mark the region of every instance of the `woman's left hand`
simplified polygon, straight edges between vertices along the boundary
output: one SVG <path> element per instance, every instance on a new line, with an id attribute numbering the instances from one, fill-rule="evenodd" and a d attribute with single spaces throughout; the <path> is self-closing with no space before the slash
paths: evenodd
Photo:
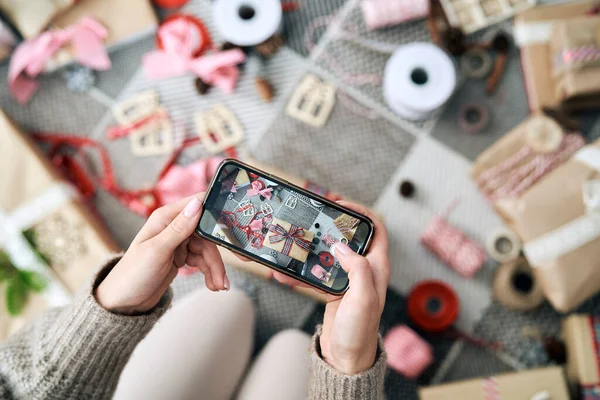
<path id="1" fill-rule="evenodd" d="M 197 236 L 194 232 L 199 221 L 204 193 L 200 193 L 175 203 L 164 206 L 154 211 L 133 241 L 128 250 L 96 290 L 97 301 L 107 310 L 124 314 L 134 314 L 147 312 L 156 306 L 176 276 L 179 268 L 185 265 L 198 268 L 204 274 L 207 288 L 213 291 L 228 290 L 230 286 L 221 257 L 216 245 Z"/>

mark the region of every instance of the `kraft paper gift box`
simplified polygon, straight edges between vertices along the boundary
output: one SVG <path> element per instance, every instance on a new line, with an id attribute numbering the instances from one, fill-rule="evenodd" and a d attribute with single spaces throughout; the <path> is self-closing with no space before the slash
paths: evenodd
<path id="1" fill-rule="evenodd" d="M 543 153 L 535 149 L 540 147 L 540 139 L 543 148 L 544 140 L 553 140 L 552 136 L 562 136 L 561 147 L 554 153 L 557 157 L 551 167 L 557 167 L 585 143 L 580 135 L 571 134 L 567 136 L 562 128 L 551 119 L 542 115 L 535 114 L 517 126 L 477 157 L 471 170 L 471 177 L 499 214 L 509 226 L 516 217 L 519 200 L 529 189 L 522 184 L 536 175 L 536 170 L 530 168 L 527 175 L 518 180 L 514 180 L 516 176 L 524 170 L 524 165 L 528 163 L 532 165 L 537 161 L 545 162 L 542 158 L 547 156 L 552 158 L 552 154 Z M 531 181 L 533 186 L 538 181 Z M 537 134 L 532 136 L 530 130 Z"/>
<path id="2" fill-rule="evenodd" d="M 0 341 L 29 319 L 40 313 L 47 307 L 67 304 L 74 293 L 86 283 L 99 266 L 110 254 L 119 250 L 103 228 L 101 224 L 79 200 L 75 189 L 66 183 L 39 149 L 0 110 L 0 250 L 6 254 L 13 265 L 19 269 L 35 271 L 42 275 L 47 283 L 46 290 L 31 297 L 23 313 L 16 318 L 7 316 L 4 298 L 0 299 Z M 28 242 L 23 235 L 24 231 L 33 232 L 35 247 Z M 0 282 L 1 291 L 5 290 L 5 282 Z M 36 251 L 44 256 L 39 257 Z"/>
<path id="3" fill-rule="evenodd" d="M 598 354 L 600 335 L 600 317 L 592 315 L 574 314 L 563 320 L 562 325 L 562 335 L 566 346 L 567 354 L 567 366 L 566 364 L 567 377 L 570 383 L 579 385 L 582 399 L 588 399 L 599 398 L 591 396 L 594 393 L 600 396 L 600 359 Z"/>
<path id="4" fill-rule="evenodd" d="M 36 36 L 45 29 L 45 28 L 56 15 L 66 10 L 74 4 L 77 0 L 0 0 L 0 10 L 11 22 L 19 31 L 24 38 L 31 38 Z"/>
<path id="5" fill-rule="evenodd" d="M 557 168 L 528 190 L 516 203 L 514 216 L 511 224 L 524 242 L 524 253 L 542 287 L 547 298 L 557 310 L 565 312 L 574 308 L 600 290 L 600 181 L 600 139 L 593 144 L 586 146 L 577 151 L 569 160 Z"/>
<path id="6" fill-rule="evenodd" d="M 551 41 L 551 50 L 553 77 L 556 97 L 563 110 L 575 110 L 580 109 L 582 104 L 600 107 L 600 17 L 585 16 L 563 20 L 555 23 Z"/>
<path id="7" fill-rule="evenodd" d="M 314 237 L 314 233 L 308 231 L 308 230 L 277 218 L 274 218 L 269 228 L 269 231 L 264 240 L 263 244 L 264 246 L 286 255 L 301 262 L 305 262 L 309 254 L 312 241 Z"/>
<path id="8" fill-rule="evenodd" d="M 515 373 L 505 374 L 484 378 L 446 384 L 419 389 L 419 400 L 485 400 L 489 399 L 526 400 L 548 399 L 555 400 L 569 400 L 568 390 L 564 375 L 563 369 L 559 367 L 550 367 L 541 369 L 527 370 Z"/>
<path id="9" fill-rule="evenodd" d="M 585 15 L 591 9 L 596 5 L 595 0 L 585 0 L 555 4 L 541 5 L 525 11 L 516 16 L 514 20 L 514 35 L 515 41 L 520 48 L 521 62 L 529 106 L 532 111 L 539 110 L 545 107 L 557 107 L 560 103 L 553 82 L 552 57 L 550 42 L 555 23 L 566 19 Z M 587 104 L 584 100 L 577 104 L 571 104 L 577 108 L 585 108 L 598 106 L 598 102 Z"/>

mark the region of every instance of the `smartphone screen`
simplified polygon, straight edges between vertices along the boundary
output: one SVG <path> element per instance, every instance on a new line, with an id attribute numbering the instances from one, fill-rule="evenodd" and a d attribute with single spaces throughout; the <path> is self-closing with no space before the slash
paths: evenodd
<path id="1" fill-rule="evenodd" d="M 217 171 L 210 190 L 206 195 L 203 212 L 198 227 L 198 233 L 226 247 L 232 248 L 253 259 L 331 293 L 343 293 L 348 285 L 348 276 L 331 252 L 331 246 L 338 241 L 345 243 L 358 254 L 364 254 L 373 231 L 372 222 L 366 217 L 303 190 L 280 179 L 233 160 L 225 160 Z"/>

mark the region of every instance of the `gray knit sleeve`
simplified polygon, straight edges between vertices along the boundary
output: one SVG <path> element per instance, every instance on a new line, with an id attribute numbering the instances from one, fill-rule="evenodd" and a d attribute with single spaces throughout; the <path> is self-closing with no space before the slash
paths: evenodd
<path id="1" fill-rule="evenodd" d="M 163 297 L 157 306 L 149 313 L 137 316 L 127 316 L 115 314 L 107 311 L 98 304 L 94 296 L 94 291 L 98 284 L 103 280 L 118 261 L 120 257 L 114 257 L 104 265 L 85 290 L 80 293 L 69 306 L 49 310 L 38 319 L 0 344 L 0 399 L 110 399 L 117 385 L 119 377 L 133 350 L 151 329 L 170 304 L 172 294 L 170 289 Z"/>
<path id="2" fill-rule="evenodd" d="M 384 400 L 384 380 L 386 372 L 386 362 L 387 356 L 380 338 L 375 364 L 370 369 L 359 374 L 351 376 L 345 375 L 337 371 L 323 360 L 321 353 L 319 340 L 321 331 L 321 325 L 313 337 L 310 353 L 311 363 L 311 377 L 309 399 L 314 400 L 352 400 L 356 399 L 365 400 Z"/>

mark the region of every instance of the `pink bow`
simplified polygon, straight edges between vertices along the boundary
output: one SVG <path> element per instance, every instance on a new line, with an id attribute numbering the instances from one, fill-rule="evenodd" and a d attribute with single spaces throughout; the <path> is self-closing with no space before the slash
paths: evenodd
<path id="1" fill-rule="evenodd" d="M 262 187 L 261 183 L 258 181 L 254 181 L 251 185 L 251 190 L 250 188 L 247 192 L 248 197 L 252 197 L 258 195 L 262 195 L 266 197 L 266 198 L 270 200 L 272 194 L 273 188 L 269 188 L 261 189 Z"/>
<path id="2" fill-rule="evenodd" d="M 260 231 L 264 228 L 269 226 L 273 219 L 272 215 L 267 215 L 267 216 L 257 219 L 253 221 L 249 224 L 250 228 L 255 231 Z"/>
<path id="3" fill-rule="evenodd" d="M 174 165 L 169 170 L 156 185 L 156 190 L 160 198 L 162 204 L 166 204 L 174 202 L 186 197 L 206 190 L 210 181 L 222 159 L 218 157 L 211 158 L 197 161 L 187 166 Z"/>
<path id="4" fill-rule="evenodd" d="M 13 97 L 21 104 L 26 104 L 37 90 L 39 84 L 33 79 L 43 71 L 47 63 L 55 53 L 68 43 L 72 45 L 74 52 L 74 56 L 81 64 L 97 70 L 107 70 L 112 66 L 105 49 L 103 40 L 108 36 L 107 30 L 96 20 L 85 16 L 77 23 L 65 29 L 57 29 L 44 32 L 36 38 L 25 41 L 17 46 L 11 59 L 8 76 L 9 89 Z"/>
<path id="5" fill-rule="evenodd" d="M 152 51 L 143 57 L 143 66 L 148 79 L 157 79 L 182 75 L 187 72 L 191 72 L 210 85 L 218 87 L 227 93 L 231 93 L 235 88 L 239 75 L 236 65 L 245 61 L 245 55 L 242 50 L 236 49 L 218 52 L 194 58 L 193 53 L 203 39 L 198 37 L 197 28 L 189 21 L 179 19 L 165 24 L 159 28 L 158 34 L 161 40 L 163 50 Z"/>

